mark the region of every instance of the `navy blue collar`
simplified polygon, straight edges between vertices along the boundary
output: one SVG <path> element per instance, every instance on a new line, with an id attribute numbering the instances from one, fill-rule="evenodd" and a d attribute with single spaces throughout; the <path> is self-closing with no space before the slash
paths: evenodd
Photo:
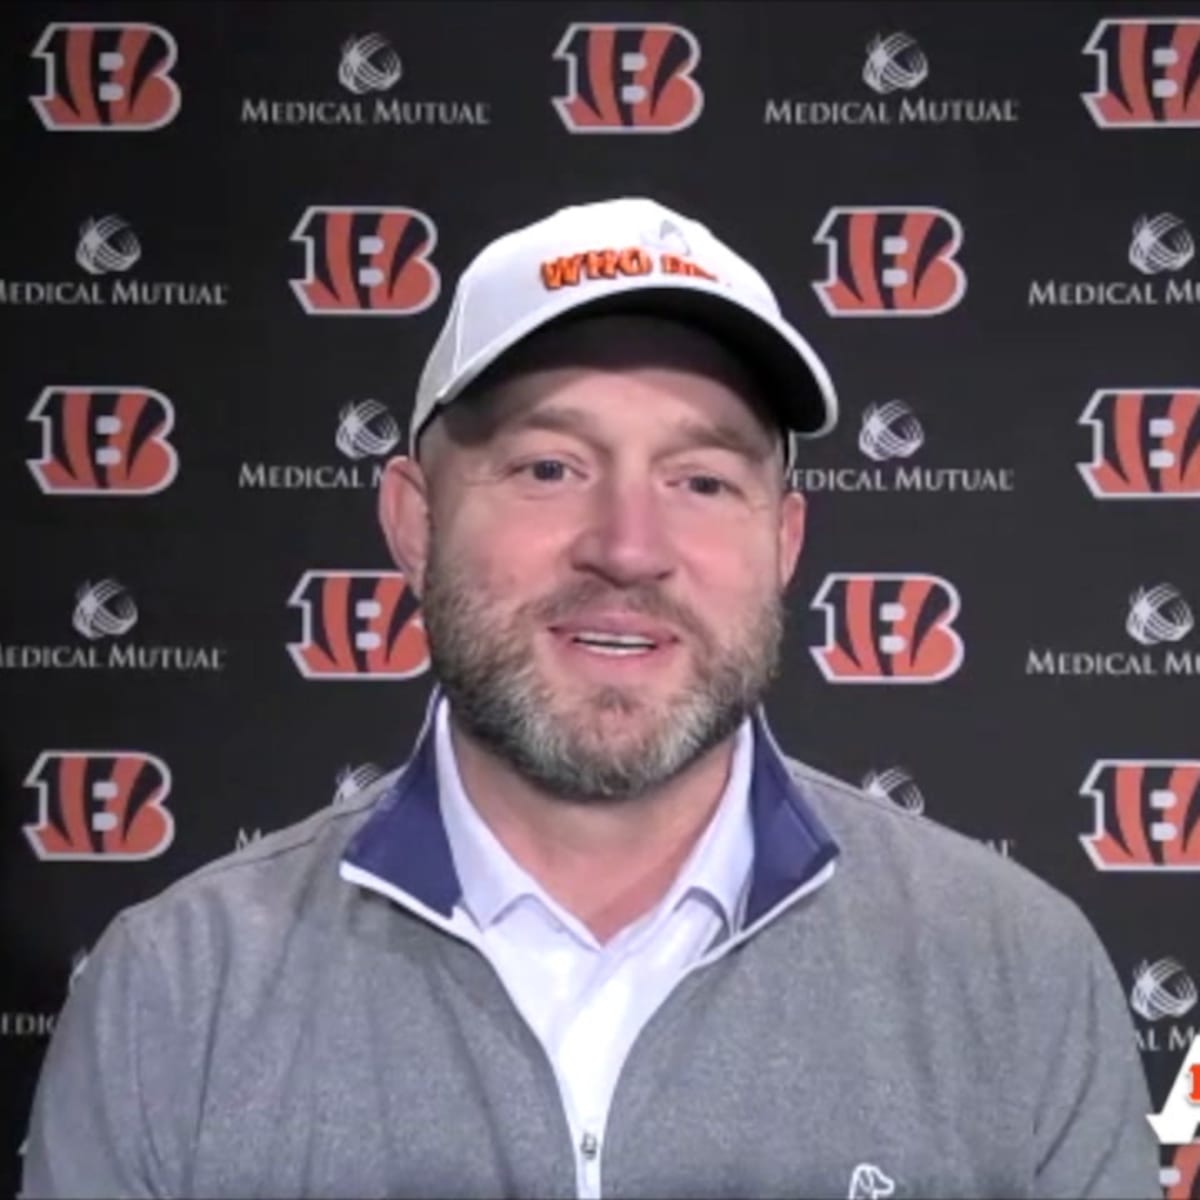
<path id="1" fill-rule="evenodd" d="M 429 700 L 424 725 L 409 762 L 375 804 L 372 814 L 348 844 L 343 861 L 375 876 L 449 920 L 461 893 L 438 802 L 433 714 L 441 693 L 436 688 Z M 753 720 L 755 744 L 749 799 L 755 846 L 752 878 L 745 919 L 748 926 L 810 880 L 838 855 L 838 846 L 804 798 L 800 785 L 793 779 L 759 709 Z"/>

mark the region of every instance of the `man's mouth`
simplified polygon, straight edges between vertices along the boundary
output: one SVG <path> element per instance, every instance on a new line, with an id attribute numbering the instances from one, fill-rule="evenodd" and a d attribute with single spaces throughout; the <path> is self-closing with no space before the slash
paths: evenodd
<path id="1" fill-rule="evenodd" d="M 679 638 L 670 628 L 645 617 L 624 613 L 600 614 L 592 613 L 551 626 L 550 631 L 557 637 L 590 654 L 614 658 L 631 658 L 648 656 L 678 643 Z"/>
<path id="2" fill-rule="evenodd" d="M 585 631 L 571 636 L 571 641 L 586 648 L 591 652 L 615 656 L 627 656 L 647 653 L 655 649 L 658 643 L 651 639 L 635 635 L 622 635 Z"/>

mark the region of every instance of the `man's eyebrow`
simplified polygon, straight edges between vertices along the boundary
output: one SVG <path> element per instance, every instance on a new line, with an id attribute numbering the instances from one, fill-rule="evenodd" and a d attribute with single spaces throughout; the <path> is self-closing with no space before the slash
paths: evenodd
<path id="1" fill-rule="evenodd" d="M 586 414 L 574 409 L 568 409 L 547 406 L 528 410 L 504 422 L 498 431 L 501 436 L 533 430 L 541 430 L 576 434 L 585 438 L 594 426 Z"/>
<path id="2" fill-rule="evenodd" d="M 736 426 L 721 422 L 714 424 L 686 420 L 677 426 L 675 442 L 679 449 L 692 448 L 708 448 L 723 449 L 757 463 L 771 456 L 774 446 L 767 436 L 757 437 Z"/>
<path id="3" fill-rule="evenodd" d="M 754 462 L 760 462 L 771 456 L 775 446 L 767 436 L 757 437 L 736 426 L 722 422 L 713 424 L 685 419 L 674 428 L 669 447 L 663 454 L 676 453 L 683 449 L 702 448 L 724 449 Z M 571 434 L 594 441 L 597 435 L 596 425 L 584 411 L 550 406 L 531 410 L 513 418 L 498 432 L 511 435 L 530 430 L 541 430 Z"/>

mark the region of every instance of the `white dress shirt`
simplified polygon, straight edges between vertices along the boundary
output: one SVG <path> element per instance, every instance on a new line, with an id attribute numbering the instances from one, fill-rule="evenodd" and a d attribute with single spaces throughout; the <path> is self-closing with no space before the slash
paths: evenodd
<path id="1" fill-rule="evenodd" d="M 450 737 L 448 700 L 441 700 L 436 714 L 435 738 L 439 803 L 462 893 L 452 919 L 458 931 L 475 943 L 495 967 L 515 1004 L 545 1048 L 556 1075 L 574 1142 L 579 1197 L 598 1197 L 606 1118 L 619 1071 L 636 1037 L 688 966 L 739 927 L 747 896 L 753 852 L 753 836 L 748 801 L 754 737 L 748 720 L 737 731 L 730 775 L 714 815 L 665 897 L 650 911 L 603 944 L 520 867 L 487 826 L 465 793 Z"/>

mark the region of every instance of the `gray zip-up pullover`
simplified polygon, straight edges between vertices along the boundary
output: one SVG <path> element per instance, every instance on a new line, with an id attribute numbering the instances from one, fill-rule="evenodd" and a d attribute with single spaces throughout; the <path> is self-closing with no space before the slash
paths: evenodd
<path id="1" fill-rule="evenodd" d="M 758 714 L 751 802 L 756 858 L 744 927 L 689 969 L 640 1033 L 619 1073 L 603 1145 L 587 1147 L 604 1197 L 1160 1197 L 1147 1091 L 1123 994 L 1103 947 L 1078 907 L 1027 872 L 970 840 L 783 758 Z M 449 930 L 459 888 L 438 807 L 429 722 L 408 765 L 365 792 L 201 869 L 111 922 L 65 1004 L 37 1090 L 23 1177 L 23 1196 L 252 1197 L 569 1197 L 576 1193 L 576 1156 L 551 1062 L 481 952 Z"/>

